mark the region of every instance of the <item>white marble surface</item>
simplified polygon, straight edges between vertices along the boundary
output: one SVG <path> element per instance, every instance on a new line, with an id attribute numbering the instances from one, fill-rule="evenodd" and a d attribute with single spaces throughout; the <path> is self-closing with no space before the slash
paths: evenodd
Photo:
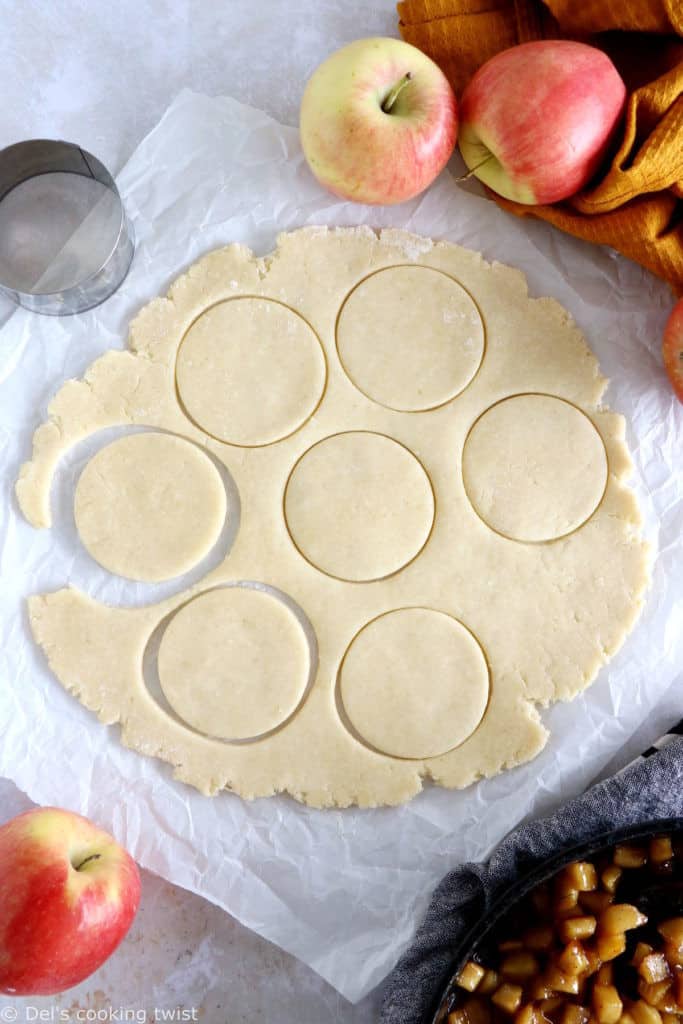
<path id="1" fill-rule="evenodd" d="M 156 0 L 117 0 L 116 4 L 98 0 L 0 0 L 0 62 L 3 72 L 3 103 L 0 118 L 0 147 L 27 137 L 62 137 L 87 147 L 116 173 L 145 134 L 154 126 L 175 94 L 184 86 L 212 95 L 227 94 L 265 110 L 284 123 L 295 124 L 303 83 L 321 60 L 338 47 L 360 36 L 397 34 L 394 0 Z"/>
<path id="2" fill-rule="evenodd" d="M 25 138 L 50 137 L 76 141 L 95 154 L 116 174 L 144 135 L 155 125 L 176 93 L 186 86 L 210 94 L 227 94 L 264 109 L 285 123 L 295 124 L 302 86 L 313 68 L 331 51 L 360 35 L 397 34 L 393 0 L 179 0 L 118 0 L 113 4 L 95 0 L 0 0 L 0 65 L 3 71 L 3 103 L 0 118 L 0 148 Z M 84 984 L 56 999 L 16 1000 L 0 997 L 0 1020 L 37 1020 L 36 1011 L 68 1010 L 70 1020 L 85 1019 L 82 1011 L 124 1008 L 145 1012 L 154 1021 L 154 1008 L 194 1007 L 204 1024 L 234 1024 L 275 1019 L 280 1024 L 366 1024 L 376 1018 L 372 997 L 354 1008 L 308 968 L 240 925 L 218 908 L 151 875 L 144 874 L 142 906 L 130 936 L 108 963 Z M 0 823 L 30 804 L 10 783 L 0 779 Z M 17 1010 L 18 1017 L 2 1017 L 8 1007 Z"/>
<path id="3" fill-rule="evenodd" d="M 296 123 L 300 93 L 307 75 L 328 52 L 360 35 L 395 34 L 394 0 L 179 0 L 118 0 L 113 4 L 97 0 L 0 0 L 0 66 L 3 70 L 3 105 L 0 117 L 0 147 L 30 136 L 60 137 L 79 142 L 102 159 L 116 174 L 143 136 L 154 126 L 175 94 L 185 86 L 211 94 L 226 93 L 264 109 L 286 123 Z M 369 1024 L 377 1014 L 372 996 L 354 1008 L 306 967 L 241 926 L 218 908 L 146 873 L 142 907 L 130 937 L 109 962 L 86 983 L 56 1000 L 14 1001 L 0 997 L 0 1020 L 61 1019 L 37 1015 L 26 1007 L 69 1011 L 69 1019 L 85 1019 L 82 1011 L 123 1008 L 146 1012 L 147 1020 L 154 1020 L 154 1008 L 194 1007 L 205 1024 L 236 1024 L 271 1019 L 283 1024 Z M 682 711 L 677 685 L 618 760 L 622 763 L 657 736 Z M 0 780 L 0 823 L 29 805 L 11 783 Z M 17 1011 L 17 1018 L 3 1016 L 9 1006 Z"/>

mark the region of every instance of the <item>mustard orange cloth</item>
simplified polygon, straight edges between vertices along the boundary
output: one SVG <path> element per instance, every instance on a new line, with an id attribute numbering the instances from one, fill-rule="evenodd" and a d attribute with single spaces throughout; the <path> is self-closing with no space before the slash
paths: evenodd
<path id="1" fill-rule="evenodd" d="M 495 53 L 512 45 L 540 38 L 578 38 L 600 47 L 612 57 L 630 91 L 622 129 L 612 159 L 587 189 L 564 203 L 552 206 L 528 207 L 495 197 L 501 206 L 520 216 L 538 216 L 583 239 L 611 246 L 668 281 L 676 293 L 683 294 L 683 0 L 426 0 L 404 0 L 398 3 L 401 35 L 409 42 L 419 47 L 441 66 L 459 95 L 474 71 Z"/>

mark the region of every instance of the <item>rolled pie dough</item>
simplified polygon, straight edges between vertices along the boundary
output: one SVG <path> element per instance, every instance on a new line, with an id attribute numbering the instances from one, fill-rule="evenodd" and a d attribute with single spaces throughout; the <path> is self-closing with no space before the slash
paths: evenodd
<path id="1" fill-rule="evenodd" d="M 555 540 L 577 529 L 591 517 L 601 500 L 608 478 L 608 460 L 604 444 L 598 431 L 586 415 L 570 403 L 552 396 L 530 394 L 508 397 L 486 410 L 473 426 L 465 441 L 462 464 L 465 488 L 473 507 L 489 526 L 503 535 L 519 541 L 536 542 Z"/>
<path id="2" fill-rule="evenodd" d="M 359 582 L 381 579 L 395 573 L 416 557 L 428 539 L 434 520 L 434 498 L 429 479 L 419 462 L 409 450 L 387 436 L 367 431 L 350 431 L 325 438 L 307 451 L 295 465 L 285 489 L 284 513 L 292 540 L 305 558 L 322 571 L 343 580 Z"/>
<path id="3" fill-rule="evenodd" d="M 201 594 L 179 610 L 163 633 L 158 654 L 158 671 L 162 690 L 169 703 L 181 720 L 205 735 L 228 739 L 245 739 L 266 733 L 280 725 L 296 708 L 305 692 L 310 666 L 309 651 L 304 632 L 294 615 L 283 603 L 267 593 L 236 586 L 218 589 Z"/>
<path id="4" fill-rule="evenodd" d="M 479 310 L 470 295 L 451 277 L 429 267 L 399 266 L 381 270 L 367 277 L 350 293 L 341 310 L 337 327 L 337 348 L 344 369 L 359 389 L 376 401 L 399 411 L 424 411 L 449 401 L 465 388 L 479 368 L 484 354 L 484 327 Z M 452 344 L 455 333 L 460 343 Z"/>
<path id="5" fill-rule="evenodd" d="M 238 244 L 209 254 L 177 280 L 166 299 L 154 299 L 132 323 L 128 351 L 110 351 L 55 396 L 15 488 L 22 510 L 35 527 L 50 527 L 50 488 L 60 460 L 73 445 L 104 428 L 120 427 L 123 436 L 93 455 L 76 488 L 75 514 L 83 545 L 111 571 L 152 582 L 194 567 L 214 544 L 224 517 L 237 515 L 213 460 L 223 464 L 239 495 L 239 531 L 225 559 L 190 587 L 179 576 L 173 597 L 142 607 L 107 607 L 87 594 L 87 581 L 29 599 L 30 625 L 58 680 L 105 723 L 120 723 L 123 744 L 171 763 L 177 778 L 211 794 L 226 788 L 249 798 L 283 791 L 314 806 L 396 804 L 418 793 L 424 779 L 459 788 L 534 757 L 548 739 L 539 710 L 580 693 L 623 642 L 641 608 L 650 560 L 634 495 L 625 484 L 630 471 L 622 418 L 599 404 L 607 381 L 569 314 L 551 299 L 530 299 L 521 273 L 456 246 L 393 231 L 314 228 L 281 235 L 275 252 L 262 260 Z"/>
<path id="6" fill-rule="evenodd" d="M 201 313 L 185 333 L 176 359 L 176 377 L 178 396 L 188 416 L 202 429 L 219 440 L 250 447 L 272 443 L 291 434 L 311 415 L 324 393 L 326 369 L 322 348 L 314 332 L 301 316 L 280 302 L 256 297 L 238 297 L 232 300 L 220 302 Z"/>
<path id="7" fill-rule="evenodd" d="M 81 540 L 94 559 L 112 572 L 132 579 L 153 582 L 165 580 L 186 573 L 207 554 L 219 537 L 227 515 L 226 493 L 219 473 L 209 457 L 197 446 L 176 436 L 157 433 L 142 433 L 122 437 L 105 446 L 88 462 L 77 483 L 74 501 L 74 517 Z"/>
<path id="8" fill-rule="evenodd" d="M 474 732 L 484 715 L 489 697 L 489 673 L 484 654 L 474 637 L 456 620 L 442 612 L 423 608 L 406 608 L 386 613 L 364 627 L 353 640 L 346 653 L 339 675 L 341 699 L 349 721 L 361 738 L 383 753 L 406 758 L 430 758 L 445 753 L 465 740 Z M 429 687 L 416 685 L 416 680 L 428 680 Z M 401 715 L 392 714 L 393 706 L 401 707 Z"/>

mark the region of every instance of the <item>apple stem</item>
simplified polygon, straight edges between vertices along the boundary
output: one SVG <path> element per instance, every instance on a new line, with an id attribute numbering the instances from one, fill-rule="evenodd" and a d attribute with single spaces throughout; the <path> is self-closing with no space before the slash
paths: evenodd
<path id="1" fill-rule="evenodd" d="M 76 871 L 81 871 L 85 865 L 94 860 L 100 859 L 101 854 L 97 853 L 89 856 L 78 865 L 74 867 Z"/>
<path id="2" fill-rule="evenodd" d="M 467 173 L 456 178 L 456 182 L 462 182 L 470 179 L 476 172 L 478 170 L 493 158 L 494 154 L 489 152 L 488 156 L 473 167 L 469 169 Z"/>
<path id="3" fill-rule="evenodd" d="M 412 72 L 407 72 L 392 88 L 382 103 L 381 108 L 384 113 L 390 113 L 399 95 L 405 87 L 412 79 Z"/>

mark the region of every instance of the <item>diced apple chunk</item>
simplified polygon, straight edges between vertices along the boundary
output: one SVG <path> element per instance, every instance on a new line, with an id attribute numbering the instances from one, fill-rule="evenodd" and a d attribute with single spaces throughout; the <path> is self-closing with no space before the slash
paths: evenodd
<path id="1" fill-rule="evenodd" d="M 636 946 L 631 963 L 633 966 L 638 967 L 645 957 L 654 951 L 652 946 L 646 942 L 639 941 Z"/>
<path id="2" fill-rule="evenodd" d="M 537 1017 L 539 1016 L 535 1008 L 533 1003 L 527 1003 L 520 1008 L 514 1015 L 514 1024 L 537 1024 Z"/>
<path id="3" fill-rule="evenodd" d="M 660 935 L 664 938 L 667 943 L 678 946 L 683 946 L 683 917 L 675 917 L 667 920 L 658 925 L 657 929 Z"/>
<path id="4" fill-rule="evenodd" d="M 598 920 L 598 932 L 603 935 L 615 935 L 641 926 L 647 922 L 647 917 L 635 906 L 631 904 L 613 904 L 604 911 Z"/>
<path id="5" fill-rule="evenodd" d="M 593 890 L 597 888 L 598 883 L 597 872 L 593 863 L 582 861 L 575 861 L 566 866 L 560 874 L 559 879 L 560 886 L 564 886 L 568 889 L 574 889 L 580 892 L 584 892 Z"/>
<path id="6" fill-rule="evenodd" d="M 567 1003 L 564 1008 L 558 1024 L 588 1024 L 590 1016 L 590 1011 L 585 1007 L 577 1004 Z"/>
<path id="7" fill-rule="evenodd" d="M 623 872 L 621 868 L 614 864 L 609 866 L 602 872 L 601 879 L 602 884 L 605 890 L 612 894 L 614 894 Z"/>
<path id="8" fill-rule="evenodd" d="M 638 991 L 641 998 L 661 1011 L 666 1010 L 670 1012 L 675 1012 L 677 1008 L 673 992 L 673 982 L 671 978 L 655 983 L 650 984 L 640 979 L 638 986 Z"/>
<path id="9" fill-rule="evenodd" d="M 601 915 L 614 901 L 614 895 L 606 891 L 594 891 L 590 892 L 582 893 L 580 897 L 580 902 L 581 906 L 584 911 L 594 915 Z"/>
<path id="10" fill-rule="evenodd" d="M 619 867 L 633 869 L 643 867 L 647 861 L 647 855 L 644 849 L 640 847 L 626 844 L 616 846 L 612 861 Z"/>
<path id="11" fill-rule="evenodd" d="M 461 970 L 456 980 L 456 984 L 467 991 L 474 992 L 484 976 L 485 972 L 485 968 L 473 961 L 469 961 Z"/>
<path id="12" fill-rule="evenodd" d="M 623 1011 L 623 1004 L 615 985 L 594 985 L 592 999 L 593 1012 L 599 1024 L 617 1024 Z"/>
<path id="13" fill-rule="evenodd" d="M 492 997 L 492 1002 L 498 1007 L 505 1012 L 511 1014 L 515 1013 L 520 1007 L 522 999 L 523 991 L 521 986 L 508 983 L 501 984 Z"/>
<path id="14" fill-rule="evenodd" d="M 596 951 L 598 955 L 603 962 L 612 960 L 621 955 L 626 950 L 626 937 L 623 931 L 618 933 L 599 936 L 596 941 Z"/>
<path id="15" fill-rule="evenodd" d="M 670 970 L 669 965 L 664 954 L 660 952 L 652 952 L 645 955 L 640 962 L 638 966 L 638 972 L 641 977 L 646 983 L 651 984 L 662 981 L 670 977 Z"/>
<path id="16" fill-rule="evenodd" d="M 538 961 L 532 952 L 525 950 L 520 950 L 506 955 L 501 962 L 500 967 L 500 973 L 507 979 L 517 982 L 522 982 L 526 981 L 533 976 L 538 973 L 539 967 Z"/>
<path id="17" fill-rule="evenodd" d="M 643 1000 L 639 999 L 631 1004 L 630 1008 L 630 1012 L 633 1017 L 636 1024 L 662 1024 L 661 1016 L 658 1010 Z"/>
<path id="18" fill-rule="evenodd" d="M 544 979 L 549 989 L 555 992 L 560 992 L 574 995 L 578 994 L 580 985 L 578 977 L 569 975 L 564 972 L 557 966 L 550 966 L 546 972 Z"/>
<path id="19" fill-rule="evenodd" d="M 665 863 L 672 859 L 674 854 L 671 839 L 668 837 L 657 837 L 651 840 L 649 848 L 649 856 L 651 863 L 658 865 Z"/>
<path id="20" fill-rule="evenodd" d="M 566 946 L 558 958 L 558 965 L 562 972 L 570 976 L 584 974 L 590 966 L 583 947 L 580 942 L 576 940 L 572 940 Z"/>
<path id="21" fill-rule="evenodd" d="M 591 937 L 595 933 L 597 925 L 596 917 L 589 915 L 582 915 L 582 916 L 565 919 L 558 924 L 558 934 L 561 940 L 566 943 L 576 939 L 584 940 Z"/>
<path id="22" fill-rule="evenodd" d="M 605 986 L 612 984 L 614 979 L 614 966 L 612 962 L 609 962 L 602 965 L 597 972 L 595 982 L 595 984 Z"/>
<path id="23" fill-rule="evenodd" d="M 494 970 L 489 968 L 485 971 L 484 975 L 479 984 L 477 990 L 478 994 L 483 995 L 487 995 L 493 992 L 497 987 L 499 982 L 498 973 Z"/>

